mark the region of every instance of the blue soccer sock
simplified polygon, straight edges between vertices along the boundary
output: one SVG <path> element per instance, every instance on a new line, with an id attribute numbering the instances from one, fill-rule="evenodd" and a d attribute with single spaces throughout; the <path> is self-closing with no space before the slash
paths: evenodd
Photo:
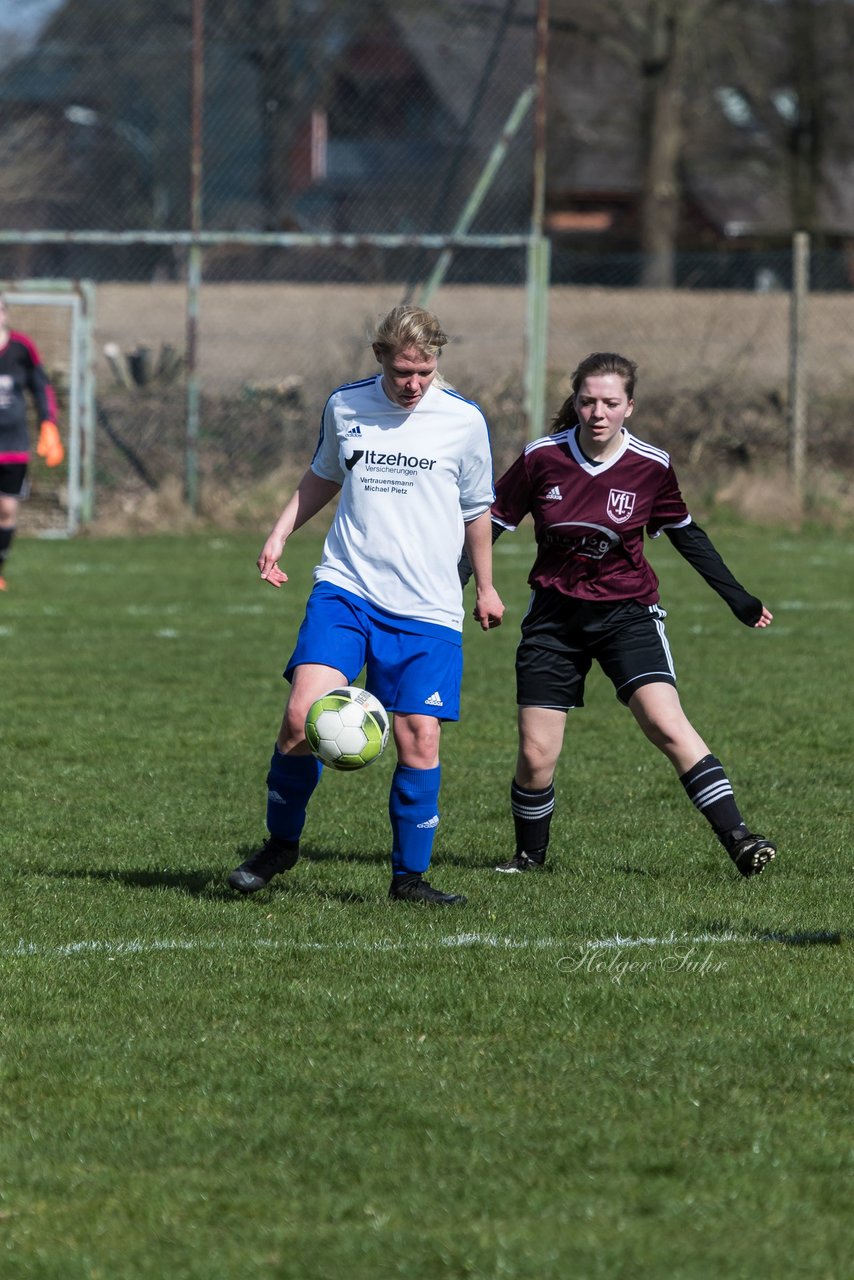
<path id="1" fill-rule="evenodd" d="M 284 841 L 298 842 L 305 823 L 307 806 L 320 779 L 323 767 L 322 763 L 312 755 L 290 755 L 282 753 L 276 744 L 271 760 L 267 780 L 267 826 L 270 834 Z"/>
<path id="2" fill-rule="evenodd" d="M 438 804 L 441 776 L 441 765 L 425 770 L 398 765 L 393 776 L 389 800 L 389 814 L 393 833 L 392 866 L 393 875 L 422 875 L 429 866 L 434 838 L 439 821 Z"/>

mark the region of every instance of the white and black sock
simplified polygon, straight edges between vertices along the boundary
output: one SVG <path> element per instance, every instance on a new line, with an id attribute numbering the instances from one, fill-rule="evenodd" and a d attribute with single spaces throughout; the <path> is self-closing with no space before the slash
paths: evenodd
<path id="1" fill-rule="evenodd" d="M 727 850 L 740 839 L 749 834 L 735 800 L 732 786 L 719 760 L 711 754 L 704 757 L 679 778 L 692 803 L 708 821 Z"/>
<path id="2" fill-rule="evenodd" d="M 550 834 L 550 825 L 555 806 L 555 793 L 553 784 L 543 790 L 532 791 L 521 788 L 514 779 L 511 784 L 511 810 L 514 820 L 517 855 L 524 852 L 531 861 L 542 864 L 545 860 Z"/>

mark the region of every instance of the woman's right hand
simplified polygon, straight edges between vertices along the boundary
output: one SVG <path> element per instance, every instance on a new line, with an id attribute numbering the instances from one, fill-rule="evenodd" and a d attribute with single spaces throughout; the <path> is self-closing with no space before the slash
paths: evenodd
<path id="1" fill-rule="evenodd" d="M 278 562 L 284 551 L 284 539 L 275 534 L 271 534 L 266 541 L 258 558 L 257 563 L 262 579 L 277 588 L 288 581 L 288 576 L 279 566 Z"/>

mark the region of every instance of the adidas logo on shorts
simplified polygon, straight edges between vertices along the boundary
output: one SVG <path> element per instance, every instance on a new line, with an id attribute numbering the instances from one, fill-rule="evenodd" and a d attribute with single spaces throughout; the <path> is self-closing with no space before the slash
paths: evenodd
<path id="1" fill-rule="evenodd" d="M 425 705 L 437 707 L 442 707 L 444 704 L 438 691 L 436 691 L 425 700 Z"/>

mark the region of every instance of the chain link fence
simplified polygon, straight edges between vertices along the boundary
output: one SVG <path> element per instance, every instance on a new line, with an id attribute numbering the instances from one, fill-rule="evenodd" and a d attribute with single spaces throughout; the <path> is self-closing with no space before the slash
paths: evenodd
<path id="1" fill-rule="evenodd" d="M 284 486 L 311 456 L 324 398 L 340 382 L 374 371 L 369 338 L 378 318 L 401 300 L 428 301 L 451 335 L 442 371 L 464 394 L 481 402 L 491 424 L 498 469 L 541 430 L 568 393 L 571 370 L 592 349 L 620 349 L 640 364 L 635 428 L 673 453 L 681 472 L 716 490 L 735 475 L 769 473 L 778 501 L 790 457 L 795 370 L 806 390 L 811 476 L 835 467 L 840 502 L 853 459 L 842 411 L 851 393 L 852 262 L 845 252 L 812 251 L 803 323 L 792 336 L 793 252 L 727 251 L 676 255 L 674 290 L 644 290 L 642 255 L 583 250 L 577 236 L 552 236 L 549 286 L 532 266 L 536 161 L 536 0 L 489 0 L 464 6 L 433 0 L 372 5 L 340 0 L 208 0 L 202 40 L 191 24 L 199 0 L 129 0 L 118 9 L 95 0 L 59 5 L 37 44 L 0 67 L 0 275 L 9 283 L 58 277 L 93 281 L 95 410 L 82 450 L 94 477 L 94 518 L 156 523 L 186 511 L 188 471 L 197 476 L 191 506 L 210 519 L 266 521 Z"/>
<path id="2" fill-rule="evenodd" d="M 822 489 L 824 509 L 847 507 L 854 464 L 847 411 L 854 388 L 852 297 L 847 290 L 809 290 L 800 327 L 793 326 L 792 253 L 778 254 L 773 282 L 745 257 L 743 288 L 688 287 L 667 291 L 552 281 L 548 293 L 548 342 L 543 361 L 545 413 L 532 423 L 525 400 L 529 291 L 523 281 L 525 249 L 502 250 L 506 279 L 439 286 L 431 302 L 452 338 L 443 356 L 443 373 L 462 393 L 482 404 L 491 427 L 499 471 L 532 435 L 542 433 L 570 390 L 570 374 L 590 350 L 621 350 L 639 363 L 635 431 L 671 451 L 684 481 L 706 494 L 725 492 L 767 478 L 764 506 L 783 515 L 789 510 L 794 374 L 800 369 L 806 396 L 808 496 Z M 405 296 L 405 282 L 255 280 L 203 281 L 198 296 L 197 370 L 200 398 L 197 450 L 199 513 L 222 522 L 264 521 L 311 455 L 325 398 L 336 385 L 376 370 L 369 342 L 378 319 Z M 150 524 L 177 519 L 186 507 L 187 423 L 186 369 L 187 285 L 181 282 L 103 281 L 94 288 L 95 423 L 93 440 L 82 449 L 94 448 L 95 519 Z M 61 392 L 67 382 L 63 354 L 52 335 L 46 350 Z M 27 312 L 31 333 L 39 343 L 41 318 Z M 620 262 L 601 255 L 601 271 L 618 270 Z M 42 479 L 61 502 L 59 477 Z"/>
<path id="3" fill-rule="evenodd" d="M 346 234 L 452 234 L 486 170 L 490 176 L 471 215 L 480 233 L 526 233 L 531 219 L 535 6 L 531 0 L 488 0 L 461 8 L 447 0 L 400 0 L 394 5 L 343 0 L 128 0 L 117 8 L 95 0 L 61 4 L 31 51 L 1 68 L 0 205 L 5 227 L 75 231 L 167 230 L 194 226 L 194 211 L 206 230 Z M 321 246 L 298 256 L 223 248 L 206 256 L 208 279 L 265 279 L 288 273 L 302 279 L 407 280 L 412 287 L 424 276 L 425 255 L 415 248 L 354 255 Z M 2 275 L 179 280 L 185 271 L 185 250 L 165 244 L 108 249 L 93 243 L 19 246 L 0 257 Z M 451 272 L 457 279 L 483 278 L 491 263 L 476 254 L 456 256 Z M 199 31 L 191 25 L 196 10 L 204 10 Z M 488 166 L 497 145 L 501 163 Z"/>
<path id="4" fill-rule="evenodd" d="M 251 518 L 259 499 L 270 509 L 312 456 L 325 400 L 337 385 L 378 371 L 370 345 L 378 320 L 404 297 L 403 283 L 252 281 L 203 282 L 198 295 L 197 373 L 200 392 L 198 454 L 200 511 L 226 519 Z M 98 286 L 96 345 L 99 351 L 97 468 L 98 505 L 103 512 L 107 491 L 120 492 L 126 509 L 131 497 L 151 508 L 151 493 L 185 488 L 186 394 L 182 365 L 186 327 L 186 288 L 177 284 L 104 283 Z M 480 400 L 492 427 L 495 443 L 516 449 L 526 437 L 525 383 L 527 290 L 524 281 L 525 249 L 505 250 L 507 283 L 496 270 L 492 285 L 442 286 L 432 302 L 451 338 L 442 358 L 443 375 L 467 397 Z"/>

